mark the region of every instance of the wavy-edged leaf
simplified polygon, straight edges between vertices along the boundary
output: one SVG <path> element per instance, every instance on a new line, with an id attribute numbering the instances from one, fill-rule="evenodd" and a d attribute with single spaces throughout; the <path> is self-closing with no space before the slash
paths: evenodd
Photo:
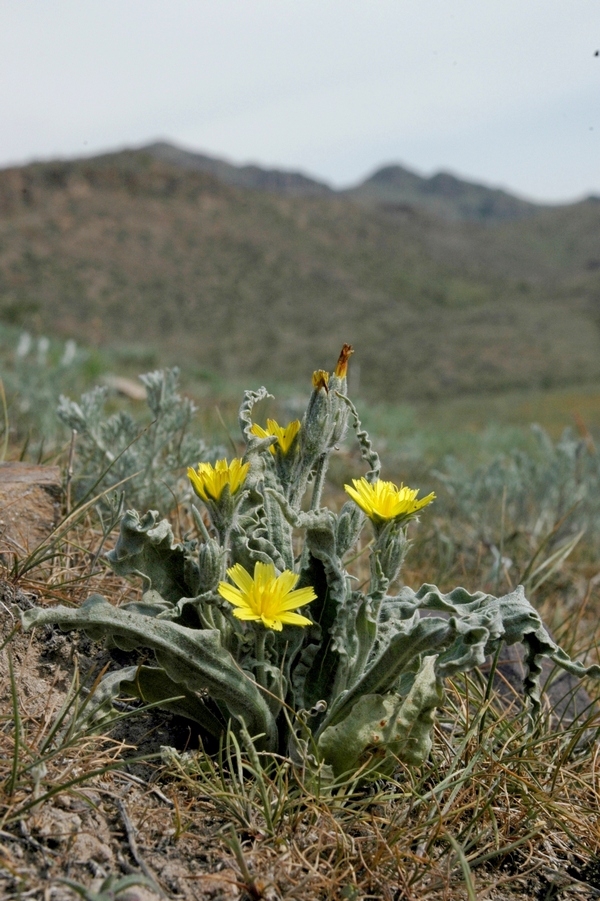
<path id="1" fill-rule="evenodd" d="M 366 764 L 368 769 L 381 773 L 389 773 L 396 759 L 414 765 L 422 764 L 431 751 L 431 736 L 436 708 L 442 703 L 444 695 L 442 686 L 435 670 L 435 656 L 426 656 L 409 692 L 405 699 L 394 693 L 384 695 L 376 694 L 361 695 L 343 720 L 324 729 L 319 738 L 317 748 L 325 763 L 331 765 L 337 778 Z"/>
<path id="2" fill-rule="evenodd" d="M 270 748 L 276 747 L 275 723 L 259 689 L 251 678 L 238 666 L 230 653 L 222 646 L 220 634 L 217 630 L 204 630 L 192 629 L 167 621 L 131 613 L 113 607 L 100 595 L 91 595 L 79 609 L 73 609 L 60 606 L 46 609 L 34 609 L 23 612 L 21 618 L 24 629 L 49 623 L 57 624 L 63 628 L 81 628 L 94 635 L 101 633 L 108 635 L 114 640 L 124 639 L 127 643 L 153 649 L 158 663 L 175 684 L 184 686 L 191 692 L 208 692 L 210 697 L 225 704 L 232 716 L 243 719 L 252 735 L 264 735 L 263 744 Z"/>
<path id="3" fill-rule="evenodd" d="M 172 529 L 167 519 L 159 520 L 158 511 L 148 511 L 142 518 L 135 510 L 128 510 L 123 516 L 119 538 L 114 549 L 107 554 L 107 558 L 113 570 L 119 575 L 126 576 L 134 573 L 144 578 L 147 588 L 151 588 L 158 592 L 165 601 L 175 603 L 183 596 L 194 595 L 194 586 L 187 585 L 185 567 L 185 546 L 175 541 Z"/>

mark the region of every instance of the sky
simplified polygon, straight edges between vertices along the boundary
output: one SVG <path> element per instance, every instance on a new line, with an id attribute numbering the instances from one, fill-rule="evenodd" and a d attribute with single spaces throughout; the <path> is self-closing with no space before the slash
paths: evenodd
<path id="1" fill-rule="evenodd" d="M 192 150 L 244 163 L 302 171 L 338 187 L 353 185 L 384 164 L 399 163 L 426 176 L 442 170 L 540 201 L 569 201 L 600 192 L 600 2 L 594 0 L 156 0 L 0 0 L 0 167 L 42 159 L 79 157 L 165 139 Z"/>

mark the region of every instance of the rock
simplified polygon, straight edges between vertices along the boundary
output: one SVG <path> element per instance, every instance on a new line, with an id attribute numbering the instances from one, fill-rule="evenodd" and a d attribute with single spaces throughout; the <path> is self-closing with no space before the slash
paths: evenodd
<path id="1" fill-rule="evenodd" d="M 596 708 L 595 703 L 583 687 L 580 679 L 556 666 L 551 660 L 545 658 L 542 662 L 542 673 L 540 681 L 542 692 L 542 704 L 551 714 L 556 727 L 566 727 L 575 721 L 585 719 L 591 715 Z M 523 646 L 519 644 L 503 646 L 500 653 L 494 683 L 497 692 L 506 702 L 519 701 L 522 696 L 526 668 L 524 660 L 525 655 Z M 491 666 L 489 661 L 482 669 L 484 673 Z"/>
<path id="2" fill-rule="evenodd" d="M 114 864 L 114 856 L 110 846 L 103 842 L 94 835 L 84 831 L 79 831 L 74 837 L 70 846 L 70 856 L 73 862 L 82 864 L 86 864 L 90 859 L 100 864 Z"/>
<path id="3" fill-rule="evenodd" d="M 103 380 L 105 384 L 112 390 L 121 395 L 137 401 L 142 401 L 146 400 L 147 394 L 146 388 L 138 382 L 128 378 L 112 375 L 106 375 Z"/>
<path id="4" fill-rule="evenodd" d="M 20 557 L 30 553 L 43 542 L 58 522 L 61 511 L 62 480 L 60 468 L 56 466 L 47 466 L 18 462 L 0 463 L 0 559 L 7 563 L 15 553 Z"/>
<path id="5" fill-rule="evenodd" d="M 51 805 L 44 805 L 40 811 L 32 816 L 30 825 L 32 830 L 39 839 L 49 840 L 53 848 L 68 842 L 71 843 L 81 830 L 82 821 L 79 815 L 71 812 L 62 810 Z"/>

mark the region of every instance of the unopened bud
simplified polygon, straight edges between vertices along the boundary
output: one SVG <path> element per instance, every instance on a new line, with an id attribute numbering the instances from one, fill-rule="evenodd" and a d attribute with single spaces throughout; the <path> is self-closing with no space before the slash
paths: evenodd
<path id="1" fill-rule="evenodd" d="M 326 371 L 322 370 L 318 370 L 313 372 L 312 381 L 313 387 L 316 392 L 323 388 L 328 393 L 329 373 Z"/>
<path id="2" fill-rule="evenodd" d="M 344 344 L 340 353 L 334 373 L 336 377 L 342 379 L 346 377 L 349 358 L 353 353 L 354 351 L 352 346 L 348 344 Z"/>
<path id="3" fill-rule="evenodd" d="M 213 539 L 211 539 L 199 548 L 198 556 L 199 572 L 199 581 L 198 594 L 216 590 L 219 582 L 222 577 L 223 548 Z"/>

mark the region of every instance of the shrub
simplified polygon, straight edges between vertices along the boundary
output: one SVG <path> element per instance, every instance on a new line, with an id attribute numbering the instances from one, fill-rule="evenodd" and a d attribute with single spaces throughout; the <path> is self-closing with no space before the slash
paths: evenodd
<path id="1" fill-rule="evenodd" d="M 254 404 L 268 396 L 265 389 L 246 393 L 239 415 L 245 446 L 244 458 L 205 463 L 188 470 L 194 489 L 211 518 L 210 532 L 199 515 L 200 542 L 176 543 L 169 523 L 153 510 L 142 516 L 130 509 L 122 520 L 119 541 L 108 559 L 116 573 L 143 577 L 143 599 L 115 608 L 99 595 L 92 595 L 80 609 L 34 609 L 21 614 L 25 629 L 45 622 L 84 630 L 127 651 L 147 647 L 155 651 L 156 666 L 128 666 L 106 677 L 101 695 L 108 704 L 122 689 L 194 719 L 205 733 L 218 739 L 232 728 L 267 751 L 277 751 L 331 781 L 350 773 L 388 774 L 398 760 L 419 766 L 430 753 L 435 712 L 444 699 L 443 680 L 478 667 L 504 643 L 524 645 L 526 669 L 524 689 L 533 722 L 539 710 L 541 662 L 546 656 L 571 673 L 600 676 L 600 666 L 583 667 L 556 646 L 520 587 L 502 598 L 458 588 L 446 595 L 432 585 L 395 588 L 407 548 L 407 526 L 435 497 L 380 479 L 381 464 L 346 392 L 346 370 L 351 348 L 345 345 L 334 372 L 314 372 L 312 393 L 301 423 L 259 425 L 252 420 Z M 367 472 L 346 488 L 349 498 L 337 515 L 321 503 L 330 455 L 352 426 Z M 348 568 L 366 526 L 371 533 L 368 577 L 358 585 Z"/>

